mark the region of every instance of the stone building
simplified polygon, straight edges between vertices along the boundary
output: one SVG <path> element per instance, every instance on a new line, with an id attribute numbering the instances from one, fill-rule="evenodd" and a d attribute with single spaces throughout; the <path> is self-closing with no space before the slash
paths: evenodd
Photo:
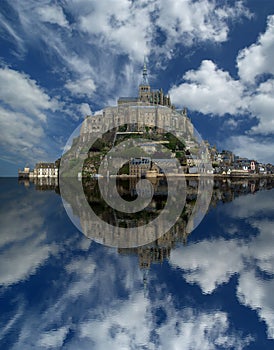
<path id="1" fill-rule="evenodd" d="M 152 105 L 138 101 L 135 103 L 128 103 L 112 107 L 108 107 L 103 110 L 102 114 L 86 117 L 83 123 L 80 133 L 80 143 L 90 141 L 93 135 L 105 133 L 112 129 L 118 125 L 125 125 L 136 126 L 135 130 L 139 131 L 143 131 L 147 128 L 155 128 L 156 125 L 158 133 L 175 132 L 181 136 L 185 136 L 186 139 L 190 138 L 193 134 L 193 126 L 186 113 L 185 108 L 182 112 L 176 111 L 166 106 L 158 105 Z M 131 131 L 131 129 L 126 131 Z"/>
<path id="2" fill-rule="evenodd" d="M 19 170 L 18 173 L 18 177 L 21 178 L 35 178 L 33 179 L 40 178 L 54 178 L 58 179 L 58 161 L 54 162 L 56 163 L 47 163 L 41 162 L 36 164 L 35 168 L 32 171 L 29 167 L 25 167 L 24 170 Z"/>
<path id="3" fill-rule="evenodd" d="M 129 163 L 129 175 L 139 177 L 147 176 L 146 175 L 149 170 L 151 170 L 151 159 L 148 157 L 141 157 L 139 158 L 131 158 L 131 159 Z"/>
<path id="4" fill-rule="evenodd" d="M 37 163 L 33 171 L 33 177 L 42 178 L 57 178 L 58 176 L 58 166 L 54 163 Z"/>
<path id="5" fill-rule="evenodd" d="M 171 103 L 170 97 L 164 94 L 162 89 L 154 91 L 151 88 L 148 81 L 146 64 L 144 64 L 142 81 L 139 87 L 139 97 L 119 97 L 117 106 L 107 107 L 99 114 L 87 116 L 83 123 L 80 133 L 80 142 L 84 143 L 90 140 L 95 133 L 101 134 L 106 132 L 118 125 L 128 125 L 127 131 L 133 131 L 132 127 L 136 125 L 135 131 L 141 131 L 147 128 L 158 128 L 158 132 L 163 132 L 176 131 L 180 136 L 184 135 L 186 140 L 191 138 L 193 134 L 193 126 L 187 115 L 187 110 L 176 111 Z"/>

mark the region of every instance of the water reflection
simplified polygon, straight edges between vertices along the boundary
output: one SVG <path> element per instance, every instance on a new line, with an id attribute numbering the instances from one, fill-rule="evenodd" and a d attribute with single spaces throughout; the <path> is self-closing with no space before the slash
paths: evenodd
<path id="1" fill-rule="evenodd" d="M 0 348 L 8 349 L 120 349 L 272 349 L 274 336 L 274 307 L 272 295 L 274 280 L 274 230 L 273 185 L 271 180 L 251 182 L 215 182 L 211 205 L 208 214 L 194 232 L 185 236 L 180 228 L 187 216 L 186 210 L 177 229 L 144 247 L 125 249 L 109 248 L 94 242 L 78 232 L 69 220 L 63 208 L 57 187 L 49 189 L 44 183 L 38 192 L 37 184 L 17 184 L 17 180 L 9 179 L 1 182 L 0 291 L 2 303 L 0 319 Z M 187 195 L 187 205 L 192 209 L 196 196 L 195 181 L 187 184 L 191 189 Z"/>

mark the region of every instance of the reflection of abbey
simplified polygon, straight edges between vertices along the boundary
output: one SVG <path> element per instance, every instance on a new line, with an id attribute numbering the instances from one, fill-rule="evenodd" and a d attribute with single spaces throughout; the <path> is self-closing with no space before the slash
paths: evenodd
<path id="1" fill-rule="evenodd" d="M 120 97 L 118 100 L 118 105 L 114 107 L 108 107 L 103 110 L 101 114 L 86 117 L 81 129 L 81 137 L 83 142 L 88 141 L 91 133 L 103 133 L 118 125 L 122 126 L 127 124 L 127 131 L 141 131 L 145 128 L 153 128 L 157 126 L 159 132 L 175 131 L 186 136 L 190 139 L 193 134 L 193 127 L 187 115 L 186 109 L 180 112 L 176 111 L 172 105 L 169 96 L 163 94 L 163 90 L 152 90 L 148 81 L 146 64 L 144 63 L 142 83 L 139 86 L 139 97 Z"/>

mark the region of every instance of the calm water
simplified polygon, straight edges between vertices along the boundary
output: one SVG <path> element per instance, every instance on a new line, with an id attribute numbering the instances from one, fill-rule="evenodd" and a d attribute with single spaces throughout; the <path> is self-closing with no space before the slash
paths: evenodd
<path id="1" fill-rule="evenodd" d="M 1 305 L 0 349 L 79 349 L 112 350 L 147 349 L 274 349 L 274 343 L 274 193 L 273 184 L 265 181 L 228 183 L 220 182 L 215 184 L 212 202 L 208 212 L 199 226 L 189 234 L 185 234 L 183 222 L 169 234 L 145 247 L 126 249 L 109 248 L 89 239 L 72 224 L 63 206 L 58 190 L 55 186 L 41 186 L 18 184 L 18 179 L 1 179 L 0 291 Z M 98 215 L 105 216 L 111 221 L 113 216 L 100 201 L 94 186 L 87 195 L 92 203 L 96 203 Z M 192 188 L 187 197 L 188 209 L 195 200 L 195 182 L 187 184 Z M 164 196 L 163 190 L 152 207 L 160 211 Z M 124 196 L 129 196 L 130 187 L 125 186 Z M 187 220 L 188 214 L 187 210 L 183 216 Z"/>

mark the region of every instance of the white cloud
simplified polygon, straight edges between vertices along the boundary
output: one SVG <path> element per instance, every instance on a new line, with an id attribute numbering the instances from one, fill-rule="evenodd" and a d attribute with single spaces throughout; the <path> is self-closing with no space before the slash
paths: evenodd
<path id="1" fill-rule="evenodd" d="M 265 33 L 261 35 L 256 43 L 245 49 L 239 52 L 237 59 L 237 66 L 240 79 L 236 80 L 231 77 L 228 72 L 218 68 L 212 61 L 206 60 L 202 61 L 201 66 L 196 70 L 190 70 L 183 75 L 184 82 L 170 89 L 171 98 L 174 103 L 179 106 L 186 106 L 193 110 L 206 114 L 221 116 L 228 113 L 236 117 L 241 114 L 245 114 L 247 118 L 256 117 L 259 123 L 249 130 L 245 130 L 245 134 L 240 136 L 234 136 L 227 139 L 225 143 L 227 148 L 242 156 L 257 159 L 263 162 L 273 162 L 273 143 L 268 140 L 262 140 L 261 135 L 269 135 L 274 133 L 274 121 L 273 117 L 274 103 L 274 79 L 270 78 L 259 84 L 258 86 L 250 84 L 255 82 L 256 77 L 262 76 L 266 79 L 265 74 L 274 74 L 274 70 L 272 62 L 272 57 L 274 53 L 274 16 L 269 16 Z M 224 125 L 229 126 L 238 126 L 237 121 L 231 119 Z"/>
<path id="2" fill-rule="evenodd" d="M 274 221 L 265 219 L 261 220 L 255 220 L 251 222 L 252 226 L 256 228 L 260 233 L 260 234 L 253 243 L 250 248 L 252 256 L 260 270 L 265 272 L 273 276 L 274 274 L 274 233 L 273 229 L 274 225 Z M 273 208 L 273 201 L 272 206 Z M 274 322 L 273 325 L 274 328 Z"/>
<path id="3" fill-rule="evenodd" d="M 267 73 L 274 74 L 273 55 L 274 57 L 274 15 L 268 17 L 267 22 L 267 27 L 265 33 L 261 34 L 258 39 L 256 43 L 251 45 L 251 46 L 240 51 L 237 58 L 237 66 L 239 71 L 239 75 L 242 81 L 249 83 L 254 83 L 255 78 L 262 74 Z"/>
<path id="4" fill-rule="evenodd" d="M 182 42 L 186 45 L 190 45 L 199 41 L 205 41 L 222 42 L 227 40 L 229 28 L 227 23 L 228 19 L 234 19 L 244 17 L 250 17 L 250 14 L 241 1 L 236 1 L 230 6 L 218 7 L 214 1 L 203 0 L 195 1 L 158 1 L 152 0 L 140 3 L 126 0 L 115 2 L 110 8 L 108 2 L 105 0 L 99 2 L 91 1 L 88 7 L 85 1 L 81 4 L 85 11 L 79 16 L 80 22 L 80 27 L 83 31 L 95 36 L 99 36 L 103 44 L 107 45 L 115 50 L 119 49 L 130 56 L 130 58 L 140 62 L 143 58 L 143 55 L 154 51 L 165 56 L 170 56 L 175 45 Z M 155 39 L 157 28 L 164 32 L 167 38 L 166 42 L 160 47 Z"/>
<path id="5" fill-rule="evenodd" d="M 80 28 L 82 31 L 102 38 L 99 43 L 100 44 L 117 53 L 119 51 L 128 54 L 132 60 L 133 59 L 142 60 L 144 55 L 148 53 L 148 48 L 147 43 L 151 38 L 152 24 L 150 20 L 150 13 L 154 8 L 154 1 L 141 4 L 137 2 L 133 2 L 126 0 L 113 2 L 111 7 L 107 0 L 102 1 L 93 1 L 89 3 L 88 13 L 79 16 Z"/>
<path id="6" fill-rule="evenodd" d="M 267 140 L 257 139 L 256 137 L 245 135 L 241 135 L 237 136 L 232 136 L 228 138 L 225 143 L 226 147 L 228 148 L 236 154 L 249 159 L 256 159 L 264 163 L 270 162 L 274 163 L 274 151 L 273 153 L 274 146 L 274 142 Z"/>
<path id="7" fill-rule="evenodd" d="M 39 7 L 37 10 L 38 13 L 42 21 L 51 23 L 56 24 L 57 24 L 62 27 L 68 27 L 68 22 L 61 7 L 57 5 L 49 5 L 47 6 Z"/>
<path id="8" fill-rule="evenodd" d="M 0 143 L 1 146 L 12 160 L 16 156 L 18 164 L 18 157 L 22 159 L 27 159 L 30 163 L 47 157 L 45 149 L 49 146 L 44 141 L 46 138 L 47 114 L 57 109 L 58 105 L 57 101 L 49 97 L 43 89 L 38 85 L 36 81 L 32 79 L 27 75 L 16 71 L 6 67 L 0 69 L 0 124 L 1 128 L 4 132 L 1 134 Z"/>
<path id="9" fill-rule="evenodd" d="M 92 112 L 88 103 L 83 103 L 79 106 L 79 110 L 81 114 L 81 117 L 90 116 L 92 115 Z"/>
<path id="10" fill-rule="evenodd" d="M 15 34 L 22 33 L 26 39 L 38 45 L 42 42 L 49 54 L 49 59 L 54 58 L 52 65 L 67 83 L 66 87 L 75 95 L 93 98 L 92 93 L 95 88 L 92 83 L 96 86 L 96 94 L 102 93 L 105 103 L 116 97 L 112 95 L 126 92 L 126 95 L 131 91 L 135 81 L 132 77 L 136 77 L 140 68 L 139 64 L 143 59 L 144 54 L 156 53 L 158 63 L 171 54 L 170 50 L 177 44 L 186 44 L 185 37 L 189 38 L 191 42 L 209 40 L 215 42 L 226 41 L 229 30 L 228 21 L 250 16 L 241 1 L 233 1 L 232 5 L 220 6 L 213 1 L 206 0 L 192 1 L 160 1 L 153 0 L 138 2 L 133 2 L 128 0 L 116 1 L 109 6 L 108 0 L 98 1 L 90 1 L 84 0 L 67 2 L 57 5 L 48 5 L 48 1 L 43 1 L 39 7 L 33 0 L 27 0 L 23 6 L 19 1 L 12 5 L 14 12 L 18 14 L 19 22 L 12 23 Z M 59 31 L 53 26 L 47 26 L 48 21 L 64 27 L 68 26 L 65 14 L 68 14 L 73 30 L 73 34 L 69 31 Z M 160 45 L 157 39 L 158 29 L 164 32 L 168 39 L 165 43 Z M 32 12 L 38 12 L 40 16 L 32 16 Z M 121 62 L 121 55 L 128 58 Z M 58 63 L 63 62 L 62 70 Z"/>
<path id="11" fill-rule="evenodd" d="M 253 115 L 257 117 L 259 121 L 258 125 L 252 127 L 250 132 L 253 134 L 264 134 L 262 135 L 274 133 L 274 120 L 273 116 L 274 104 L 274 79 L 270 79 L 265 82 L 260 84 L 253 95 L 250 101 L 250 110 Z"/>
<path id="12" fill-rule="evenodd" d="M 36 81 L 32 79 L 27 75 L 19 72 L 15 70 L 5 67 L 0 69 L 0 99 L 4 105 L 8 105 L 12 110 L 20 112 L 23 111 L 31 114 L 43 121 L 46 121 L 46 116 L 44 113 L 45 110 L 55 110 L 57 106 L 56 101 L 52 100 L 43 90 L 42 88 L 38 86 Z"/>
<path id="13" fill-rule="evenodd" d="M 21 157 L 29 159 L 29 161 L 41 158 L 46 156 L 42 141 L 45 137 L 45 133 L 42 125 L 36 120 L 30 116 L 21 113 L 17 113 L 13 111 L 4 109 L 0 107 L 0 124 L 1 128 L 4 132 L 1 134 L 0 143 L 1 146 L 9 155 L 11 157 L 17 156 L 17 159 Z"/>
<path id="14" fill-rule="evenodd" d="M 89 78 L 85 78 L 87 79 L 81 79 L 74 81 L 68 81 L 65 85 L 65 86 L 73 95 L 78 96 L 84 96 L 91 97 L 93 96 L 96 89 L 96 88 L 95 84 L 93 80 Z"/>
<path id="15" fill-rule="evenodd" d="M 167 41 L 170 48 L 179 43 L 183 43 L 189 45 L 198 41 L 204 41 L 223 42 L 227 40 L 229 31 L 227 20 L 244 16 L 250 17 L 250 14 L 241 1 L 237 1 L 231 6 L 225 6 L 219 7 L 215 1 L 202 0 L 196 1 L 184 1 L 162 0 L 159 3 L 159 17 L 155 23 L 167 34 Z"/>
<path id="16" fill-rule="evenodd" d="M 247 105 L 244 100 L 244 89 L 241 83 L 230 76 L 229 73 L 217 68 L 217 67 L 211 60 L 203 60 L 198 70 L 187 71 L 183 77 L 187 82 L 183 83 L 178 86 L 173 86 L 169 92 L 174 103 L 180 106 L 187 106 L 193 110 L 197 110 L 202 113 L 207 114 L 213 114 L 222 116 L 227 113 L 234 114 L 242 113 L 246 109 Z"/>

